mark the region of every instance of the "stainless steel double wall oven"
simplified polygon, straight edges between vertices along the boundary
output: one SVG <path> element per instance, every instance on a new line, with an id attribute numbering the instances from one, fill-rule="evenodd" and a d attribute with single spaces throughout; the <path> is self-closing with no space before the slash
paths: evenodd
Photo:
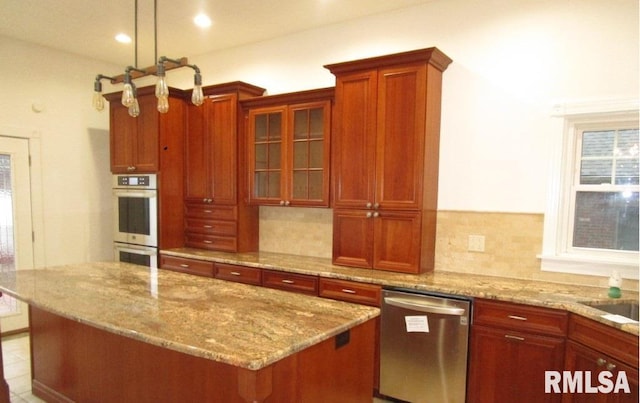
<path id="1" fill-rule="evenodd" d="M 158 233 L 157 176 L 153 174 L 138 174 L 134 175 L 113 175 L 112 186 L 114 209 L 114 244 L 115 260 L 133 263 L 151 267 L 157 267 L 158 259 Z"/>

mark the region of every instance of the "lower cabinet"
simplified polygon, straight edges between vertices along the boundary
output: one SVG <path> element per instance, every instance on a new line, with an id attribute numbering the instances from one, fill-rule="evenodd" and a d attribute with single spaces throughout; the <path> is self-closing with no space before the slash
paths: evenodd
<path id="1" fill-rule="evenodd" d="M 318 277 L 309 275 L 298 274 L 271 270 L 263 270 L 263 280 L 262 285 L 266 287 L 295 292 L 305 294 L 317 296 L 318 292 Z"/>
<path id="2" fill-rule="evenodd" d="M 260 268 L 256 268 L 222 263 L 215 263 L 215 278 L 223 280 L 237 282 L 254 285 L 261 285 L 262 281 L 262 272 Z"/>
<path id="3" fill-rule="evenodd" d="M 190 274 L 208 277 L 214 277 L 214 263 L 206 261 L 163 255 L 161 253 L 160 260 L 160 268 Z"/>
<path id="4" fill-rule="evenodd" d="M 564 402 L 605 402 L 620 403 L 624 402 L 635 403 L 639 402 L 638 337 L 621 331 L 578 315 L 571 315 L 569 321 L 569 327 L 565 361 L 565 370 L 570 372 L 574 377 L 583 377 L 582 384 L 583 392 L 587 381 L 585 377 L 589 376 L 589 385 L 596 388 L 600 386 L 604 388 L 597 393 L 578 393 L 564 394 Z M 598 378 L 603 371 L 608 371 L 606 377 L 611 383 L 600 383 Z M 625 393 L 623 387 L 626 381 L 629 387 L 629 393 Z M 561 382 L 559 388 L 563 387 Z M 611 386 L 611 390 L 606 389 Z"/>
<path id="5" fill-rule="evenodd" d="M 563 371 L 567 320 L 566 312 L 551 309 L 477 299 L 474 304 L 474 321 L 471 334 L 469 362 L 468 401 L 476 403 L 506 402 L 533 403 L 562 401 L 562 394 L 545 394 L 545 371 Z"/>

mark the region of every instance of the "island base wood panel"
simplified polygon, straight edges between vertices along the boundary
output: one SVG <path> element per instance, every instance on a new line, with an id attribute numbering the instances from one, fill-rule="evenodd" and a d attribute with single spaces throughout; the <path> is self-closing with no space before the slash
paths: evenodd
<path id="1" fill-rule="evenodd" d="M 351 329 L 346 343 L 344 336 L 335 336 L 290 356 L 262 369 L 254 371 L 185 354 L 112 333 L 62 317 L 30 306 L 33 393 L 49 402 L 91 401 L 110 402 L 174 402 L 178 401 L 225 402 L 319 403 L 328 401 L 371 402 L 373 390 L 373 369 L 375 320 L 370 320 Z"/>

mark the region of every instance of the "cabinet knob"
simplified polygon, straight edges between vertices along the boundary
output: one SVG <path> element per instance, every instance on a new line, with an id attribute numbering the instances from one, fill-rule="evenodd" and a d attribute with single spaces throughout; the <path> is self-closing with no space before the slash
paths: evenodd
<path id="1" fill-rule="evenodd" d="M 127 172 L 128 171 L 130 172 L 135 170 L 137 168 L 134 166 L 128 166 L 127 168 Z"/>
<path id="2" fill-rule="evenodd" d="M 379 212 L 374 212 L 373 215 L 374 218 L 379 217 L 380 213 L 379 215 Z"/>
<path id="3" fill-rule="evenodd" d="M 596 364 L 599 366 L 604 366 L 606 364 L 606 360 L 603 359 L 603 358 L 599 358 L 596 360 Z"/>
<path id="4" fill-rule="evenodd" d="M 367 218 L 371 218 L 373 215 L 373 213 L 371 212 L 367 212 L 366 215 Z"/>
<path id="5" fill-rule="evenodd" d="M 366 208 L 371 208 L 372 207 L 372 203 L 371 202 L 367 202 L 369 203 L 366 203 Z"/>
<path id="6" fill-rule="evenodd" d="M 616 367 L 616 365 L 611 363 L 607 363 L 606 365 L 606 369 L 609 371 L 613 371 Z"/>
<path id="7" fill-rule="evenodd" d="M 283 200 L 281 200 L 279 204 L 282 206 L 286 205 L 285 204 L 285 201 Z"/>
<path id="8" fill-rule="evenodd" d="M 373 207 L 374 209 L 378 209 L 380 206 L 380 204 L 378 203 L 374 203 Z"/>
<path id="9" fill-rule="evenodd" d="M 290 201 L 286 200 L 288 201 L 285 201 L 285 206 L 289 206 L 290 205 Z"/>

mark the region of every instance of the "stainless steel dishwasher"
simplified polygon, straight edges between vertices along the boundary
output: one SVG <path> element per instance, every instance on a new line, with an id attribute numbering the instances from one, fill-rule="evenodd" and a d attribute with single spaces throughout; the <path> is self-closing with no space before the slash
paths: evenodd
<path id="1" fill-rule="evenodd" d="M 380 357 L 380 394 L 397 399 L 417 403 L 443 402 L 460 403 L 465 402 L 469 330 L 471 318 L 471 300 L 463 297 L 430 293 L 421 293 L 414 290 L 394 289 L 384 289 L 381 316 Z"/>

